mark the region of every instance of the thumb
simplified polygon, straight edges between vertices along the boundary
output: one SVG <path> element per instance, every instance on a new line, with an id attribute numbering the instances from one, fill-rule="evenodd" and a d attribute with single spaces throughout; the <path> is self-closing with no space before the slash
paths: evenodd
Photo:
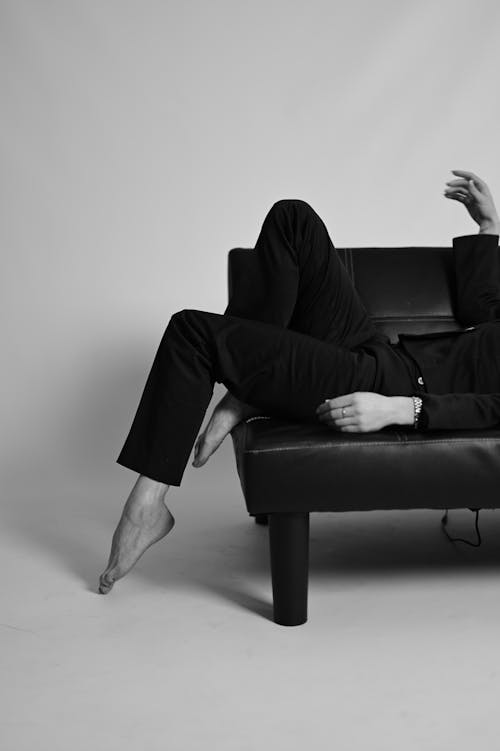
<path id="1" fill-rule="evenodd" d="M 476 186 L 476 185 L 472 179 L 468 180 L 469 189 L 473 197 L 477 199 L 481 197 L 481 193 Z"/>

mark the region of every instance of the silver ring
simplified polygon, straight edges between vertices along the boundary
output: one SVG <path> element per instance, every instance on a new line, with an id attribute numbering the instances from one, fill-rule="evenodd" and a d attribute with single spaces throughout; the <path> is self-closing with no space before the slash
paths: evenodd
<path id="1" fill-rule="evenodd" d="M 342 410 L 342 417 L 346 416 L 345 415 L 345 407 L 343 407 Z"/>

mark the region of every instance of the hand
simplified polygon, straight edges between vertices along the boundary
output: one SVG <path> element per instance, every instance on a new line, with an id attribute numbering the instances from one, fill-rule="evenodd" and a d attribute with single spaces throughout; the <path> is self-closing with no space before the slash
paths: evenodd
<path id="1" fill-rule="evenodd" d="M 354 392 L 334 398 L 325 400 L 316 410 L 319 420 L 332 428 L 345 432 L 366 432 L 377 431 L 386 426 L 396 422 L 394 397 L 389 397 L 373 392 Z M 341 414 L 344 407 L 344 416 Z"/>
<path id="2" fill-rule="evenodd" d="M 496 208 L 490 191 L 486 183 L 472 172 L 461 170 L 452 170 L 452 173 L 460 177 L 446 183 L 449 187 L 444 190 L 445 197 L 462 202 L 466 207 L 471 217 L 479 226 L 482 232 L 498 233 L 500 223 Z"/>

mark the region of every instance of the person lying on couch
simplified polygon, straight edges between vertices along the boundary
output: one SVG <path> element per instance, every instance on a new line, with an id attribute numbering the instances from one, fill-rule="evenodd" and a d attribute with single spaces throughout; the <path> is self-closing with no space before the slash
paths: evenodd
<path id="1" fill-rule="evenodd" d="M 195 468 L 203 465 L 237 423 L 255 414 L 273 415 L 287 419 L 318 422 L 341 432 L 373 432 L 390 425 L 404 425 L 421 430 L 484 428 L 500 425 L 500 290 L 498 244 L 500 222 L 488 184 L 472 172 L 453 169 L 455 179 L 448 181 L 444 196 L 462 202 L 479 228 L 478 233 L 453 238 L 453 260 L 457 294 L 456 319 L 466 330 L 409 336 L 401 334 L 395 344 L 375 328 L 332 242 L 324 222 L 308 203 L 299 199 L 277 200 L 265 217 L 255 247 L 260 283 L 248 285 L 230 300 L 224 314 L 184 308 L 172 316 L 161 339 L 134 418 L 117 462 L 139 474 L 114 533 L 108 563 L 100 578 L 99 593 L 108 594 L 115 581 L 126 574 L 150 545 L 162 538 L 174 527 L 174 519 L 164 500 L 170 485 L 179 486 L 193 447 Z M 215 409 L 204 431 L 197 437 L 217 381 L 229 389 Z"/>

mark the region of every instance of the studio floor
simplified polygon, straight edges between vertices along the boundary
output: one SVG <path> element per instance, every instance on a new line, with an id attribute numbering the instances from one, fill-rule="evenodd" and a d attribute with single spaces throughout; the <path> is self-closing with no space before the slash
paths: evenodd
<path id="1" fill-rule="evenodd" d="M 171 488 L 167 500 L 177 522 L 172 533 L 145 554 L 133 571 L 106 596 L 97 594 L 98 576 L 106 563 L 112 532 L 136 475 L 119 465 L 107 469 L 108 486 L 100 480 L 59 483 L 42 477 L 39 486 L 13 486 L 4 500 L 0 550 L 3 574 L 1 631 L 2 667 L 2 748 L 8 751 L 154 751 L 304 749 L 415 751 L 498 747 L 498 699 L 500 687 L 500 512 L 484 510 L 480 514 L 481 548 L 449 543 L 441 531 L 438 510 L 394 511 L 311 515 L 309 622 L 299 627 L 284 627 L 273 623 L 267 527 L 257 525 L 246 513 L 229 438 L 204 468 L 187 468 L 182 488 Z M 450 513 L 449 532 L 474 540 L 474 513 L 464 510 Z"/>

